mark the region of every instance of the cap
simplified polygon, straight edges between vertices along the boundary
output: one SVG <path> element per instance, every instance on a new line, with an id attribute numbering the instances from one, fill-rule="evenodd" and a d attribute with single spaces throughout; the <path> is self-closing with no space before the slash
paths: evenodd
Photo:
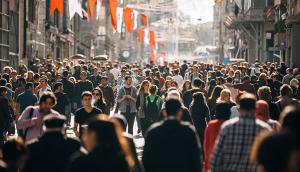
<path id="1" fill-rule="evenodd" d="M 46 127 L 47 128 L 60 128 L 64 126 L 62 125 L 64 125 L 66 121 L 66 117 L 65 117 L 61 115 L 50 114 L 46 116 L 45 116 L 44 120 L 44 124 Z"/>

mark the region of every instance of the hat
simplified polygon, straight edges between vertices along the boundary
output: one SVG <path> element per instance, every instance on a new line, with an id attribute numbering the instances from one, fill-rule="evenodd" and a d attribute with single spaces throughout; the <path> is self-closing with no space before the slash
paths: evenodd
<path id="1" fill-rule="evenodd" d="M 47 128 L 60 128 L 64 126 L 62 125 L 64 125 L 66 121 L 66 117 L 65 117 L 61 115 L 58 115 L 50 114 L 46 116 L 45 116 L 44 120 L 44 124 L 46 127 Z"/>

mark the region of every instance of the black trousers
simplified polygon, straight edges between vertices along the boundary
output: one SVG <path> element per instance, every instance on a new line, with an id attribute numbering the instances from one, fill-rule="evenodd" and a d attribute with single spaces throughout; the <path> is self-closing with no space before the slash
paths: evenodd
<path id="1" fill-rule="evenodd" d="M 136 114 L 137 113 L 122 113 L 124 112 L 120 113 L 126 118 L 127 122 L 128 129 L 128 133 L 133 134 L 133 129 L 134 121 Z"/>

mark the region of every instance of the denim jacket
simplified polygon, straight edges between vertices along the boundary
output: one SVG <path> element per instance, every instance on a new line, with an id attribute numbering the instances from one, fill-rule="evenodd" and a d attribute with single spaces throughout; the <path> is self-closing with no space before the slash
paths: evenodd
<path id="1" fill-rule="evenodd" d="M 134 113 L 137 112 L 136 106 L 137 90 L 133 85 L 131 88 L 131 95 L 134 99 L 135 100 L 130 100 L 129 105 L 130 103 L 130 113 Z M 122 100 L 124 101 L 119 102 L 119 109 L 121 113 L 125 113 L 126 111 L 126 107 L 128 104 L 127 100 Z M 121 87 L 118 93 L 117 100 L 122 99 L 123 96 L 126 95 L 125 87 Z"/>

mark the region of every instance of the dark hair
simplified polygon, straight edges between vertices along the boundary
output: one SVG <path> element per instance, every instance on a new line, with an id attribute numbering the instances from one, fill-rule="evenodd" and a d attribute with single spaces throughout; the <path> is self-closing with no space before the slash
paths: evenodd
<path id="1" fill-rule="evenodd" d="M 26 82 L 26 81 L 24 77 L 22 77 L 18 79 L 18 83 L 19 85 L 24 84 L 25 86 Z"/>
<path id="2" fill-rule="evenodd" d="M 16 138 L 11 139 L 6 142 L 5 143 L 2 148 L 3 156 L 3 160 L 8 163 L 16 163 L 16 162 L 20 156 L 26 155 L 27 152 L 26 147 L 22 139 L 18 137 Z"/>
<path id="3" fill-rule="evenodd" d="M 179 112 L 181 109 L 182 104 L 181 104 L 180 100 L 173 98 L 171 98 L 167 100 L 165 104 L 166 110 L 168 116 L 175 116 L 177 112 Z"/>
<path id="4" fill-rule="evenodd" d="M 8 90 L 7 89 L 5 86 L 4 86 L 0 86 L 0 95 L 1 95 Z"/>
<path id="5" fill-rule="evenodd" d="M 224 88 L 223 87 L 218 85 L 219 86 L 215 86 L 209 99 L 214 100 L 218 100 L 216 99 L 220 97 L 220 94 Z"/>
<path id="6" fill-rule="evenodd" d="M 125 80 L 126 82 L 129 78 L 133 78 L 132 77 L 128 75 L 126 77 L 125 75 Z"/>
<path id="7" fill-rule="evenodd" d="M 0 79 L 0 86 L 6 86 L 7 81 L 5 80 L 7 79 L 2 79 L 4 78 Z"/>
<path id="8" fill-rule="evenodd" d="M 122 115 L 118 114 L 116 114 L 110 117 L 111 120 L 117 120 L 120 124 L 123 130 L 125 131 L 126 130 L 127 122 L 126 118 Z"/>
<path id="9" fill-rule="evenodd" d="M 92 97 L 92 93 L 89 91 L 85 91 L 81 94 L 81 98 L 82 100 L 85 96 L 89 97 Z"/>
<path id="10" fill-rule="evenodd" d="M 39 103 L 40 105 L 45 102 L 48 100 L 46 99 L 52 99 L 53 105 L 53 107 L 56 103 L 56 98 L 53 93 L 49 92 L 46 92 L 45 94 L 44 92 L 40 98 Z"/>
<path id="11" fill-rule="evenodd" d="M 245 76 L 244 78 L 243 76 L 242 82 L 249 81 L 250 79 L 250 77 L 249 76 Z"/>
<path id="12" fill-rule="evenodd" d="M 233 78 L 231 77 L 227 77 L 226 80 L 227 83 L 233 83 Z"/>
<path id="13" fill-rule="evenodd" d="M 231 112 L 230 108 L 231 108 L 229 104 L 225 102 L 219 102 L 221 103 L 217 103 L 215 109 L 215 117 L 220 120 L 228 120 L 230 118 Z"/>
<path id="14" fill-rule="evenodd" d="M 2 78 L 6 80 L 6 82 L 9 82 L 10 78 L 9 74 L 5 73 L 2 75 Z"/>
<path id="15" fill-rule="evenodd" d="M 33 79 L 39 79 L 40 77 L 41 76 L 37 73 L 35 73 L 33 77 Z"/>
<path id="16" fill-rule="evenodd" d="M 289 85 L 285 84 L 281 86 L 280 91 L 281 96 L 286 96 L 293 92 L 292 88 L 289 86 Z"/>
<path id="17" fill-rule="evenodd" d="M 70 73 L 66 70 L 64 70 L 63 73 L 62 73 L 64 78 L 67 78 L 69 74 Z"/>
<path id="18" fill-rule="evenodd" d="M 54 86 L 54 90 L 55 92 L 58 88 L 63 86 L 62 82 L 56 82 Z"/>
<path id="19" fill-rule="evenodd" d="M 158 89 L 159 88 L 155 85 L 152 85 L 149 90 L 150 94 L 156 94 Z"/>
<path id="20" fill-rule="evenodd" d="M 266 132 L 262 132 L 256 139 L 252 147 L 251 154 L 250 158 L 254 164 L 258 166 L 259 165 L 263 166 L 263 167 L 266 172 L 280 172 L 287 171 L 289 162 L 290 156 L 293 151 L 298 151 L 300 150 L 299 143 L 299 138 L 293 134 L 292 133 L 284 132 L 276 132 L 272 133 Z"/>
<path id="21" fill-rule="evenodd" d="M 28 82 L 27 84 L 26 82 L 25 89 L 26 90 L 28 90 L 30 88 L 34 88 L 34 84 L 32 82 Z"/>
<path id="22" fill-rule="evenodd" d="M 287 130 L 293 131 L 299 135 L 300 135 L 300 114 L 300 107 L 295 105 L 290 105 L 286 107 L 285 107 L 282 113 L 281 112 L 280 120 L 279 120 L 282 126 L 282 129 Z"/>
<path id="23" fill-rule="evenodd" d="M 256 97 L 252 94 L 248 93 L 244 93 L 246 94 L 241 95 L 239 102 L 240 109 L 246 110 L 247 111 L 256 109 Z"/>
<path id="24" fill-rule="evenodd" d="M 201 79 L 197 78 L 195 80 L 194 78 L 193 85 L 193 86 L 198 88 L 202 86 L 203 82 Z"/>

